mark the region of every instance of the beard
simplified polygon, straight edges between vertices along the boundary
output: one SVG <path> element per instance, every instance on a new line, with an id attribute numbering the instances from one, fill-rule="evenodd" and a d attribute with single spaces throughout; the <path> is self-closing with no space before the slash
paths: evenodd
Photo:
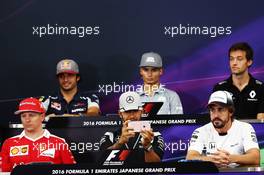
<path id="1" fill-rule="evenodd" d="M 216 119 L 212 120 L 212 123 L 215 128 L 220 129 L 224 127 L 225 126 L 225 122 L 222 120 L 218 118 L 214 118 Z"/>

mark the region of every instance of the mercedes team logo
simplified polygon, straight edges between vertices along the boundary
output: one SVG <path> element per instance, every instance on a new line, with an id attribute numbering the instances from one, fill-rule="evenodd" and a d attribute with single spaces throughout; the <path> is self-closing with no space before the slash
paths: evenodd
<path id="1" fill-rule="evenodd" d="M 128 96 L 126 99 L 126 102 L 129 103 L 133 103 L 134 102 L 134 98 L 132 96 Z"/>

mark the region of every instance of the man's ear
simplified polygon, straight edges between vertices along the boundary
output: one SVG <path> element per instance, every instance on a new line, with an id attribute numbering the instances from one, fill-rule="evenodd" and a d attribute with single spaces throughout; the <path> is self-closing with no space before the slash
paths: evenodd
<path id="1" fill-rule="evenodd" d="M 138 111 L 140 111 L 140 119 L 142 116 L 143 113 L 144 115 L 144 109 Z"/>
<path id="2" fill-rule="evenodd" d="M 80 80 L 80 76 L 77 76 L 76 79 L 78 83 Z"/>
<path id="3" fill-rule="evenodd" d="M 142 68 L 139 69 L 139 74 L 142 79 Z"/>
<path id="4" fill-rule="evenodd" d="M 247 61 L 248 67 L 249 67 L 253 64 L 253 60 L 251 59 Z"/>
<path id="5" fill-rule="evenodd" d="M 164 69 L 162 68 L 160 68 L 160 75 L 163 75 Z"/>
<path id="6" fill-rule="evenodd" d="M 43 113 L 41 114 L 42 122 L 45 120 L 45 113 Z"/>
<path id="7" fill-rule="evenodd" d="M 124 121 L 123 118 L 122 112 L 118 111 L 119 117 L 120 117 L 122 121 Z"/>

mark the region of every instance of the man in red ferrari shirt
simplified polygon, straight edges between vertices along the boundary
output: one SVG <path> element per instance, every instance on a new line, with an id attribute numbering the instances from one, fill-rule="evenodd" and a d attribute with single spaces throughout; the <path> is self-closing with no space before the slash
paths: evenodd
<path id="1" fill-rule="evenodd" d="M 64 139 L 51 134 L 48 130 L 42 128 L 42 123 L 45 117 L 45 110 L 41 102 L 34 98 L 28 98 L 20 102 L 19 106 L 19 110 L 14 113 L 20 115 L 24 130 L 21 134 L 7 139 L 4 143 L 2 147 L 2 172 L 10 172 L 16 165 L 29 164 L 35 162 L 45 162 L 55 164 L 72 164 L 76 163 L 67 143 L 66 143 Z"/>

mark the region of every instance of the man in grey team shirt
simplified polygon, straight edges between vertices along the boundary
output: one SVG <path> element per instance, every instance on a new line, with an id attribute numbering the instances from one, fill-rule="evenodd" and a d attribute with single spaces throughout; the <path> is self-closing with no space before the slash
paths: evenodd
<path id="1" fill-rule="evenodd" d="M 139 66 L 140 68 L 140 74 L 144 82 L 142 87 L 138 92 L 140 96 L 142 102 L 163 102 L 163 104 L 161 108 L 158 112 L 158 114 L 183 114 L 183 110 L 181 101 L 178 94 L 175 92 L 171 90 L 165 88 L 160 82 L 160 77 L 163 73 L 162 60 L 161 56 L 159 54 L 152 52 L 148 52 L 150 53 L 144 53 L 142 56 L 141 61 Z"/>

